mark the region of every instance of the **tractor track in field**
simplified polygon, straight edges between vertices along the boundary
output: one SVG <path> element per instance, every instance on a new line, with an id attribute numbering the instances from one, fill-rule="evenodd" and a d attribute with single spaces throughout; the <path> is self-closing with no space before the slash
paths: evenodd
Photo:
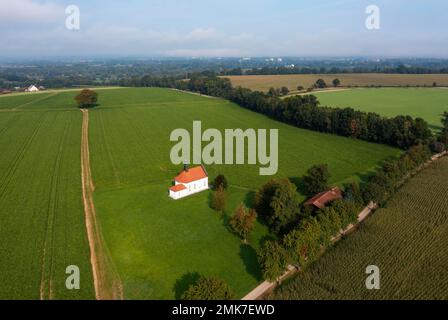
<path id="1" fill-rule="evenodd" d="M 104 139 L 104 147 L 106 151 L 109 160 L 112 167 L 113 172 L 116 185 L 121 185 L 121 182 L 120 177 L 110 150 L 109 145 L 106 141 L 106 132 L 103 119 L 103 113 L 99 113 L 99 119 L 102 135 Z"/>
<path id="2" fill-rule="evenodd" d="M 15 111 L 24 107 L 30 105 L 46 100 L 59 94 L 57 92 L 53 92 L 39 99 L 30 101 L 30 102 L 25 103 L 21 105 L 19 105 L 9 110 Z"/>
<path id="3" fill-rule="evenodd" d="M 97 219 L 93 198 L 93 193 L 95 188 L 92 177 L 90 163 L 88 132 L 89 118 L 89 111 L 86 109 L 81 109 L 83 114 L 81 148 L 81 168 L 82 192 L 85 215 L 85 221 L 90 251 L 90 257 L 94 282 L 95 296 L 97 300 L 119 300 L 123 299 L 123 290 L 120 278 L 114 266 L 102 235 L 99 223 Z"/>
<path id="4" fill-rule="evenodd" d="M 51 300 L 54 298 L 54 294 L 52 276 L 54 272 L 54 261 L 53 257 L 54 239 L 55 228 L 54 227 L 58 205 L 58 193 L 61 175 L 59 174 L 61 170 L 63 162 L 62 160 L 64 148 L 67 142 L 66 140 L 72 124 L 70 119 L 68 120 L 65 126 L 64 131 L 58 146 L 58 154 L 54 164 L 54 170 L 51 181 L 51 191 L 49 195 L 48 208 L 47 212 L 48 212 L 44 243 L 43 247 L 42 266 L 41 274 L 40 297 L 41 301 L 47 299 Z"/>
<path id="5" fill-rule="evenodd" d="M 41 129 L 44 121 L 41 121 L 44 116 L 41 116 L 38 123 L 34 129 L 33 132 L 28 139 L 23 142 L 17 152 L 13 160 L 9 165 L 7 169 L 5 170 L 6 174 L 1 177 L 0 188 L 0 199 L 2 199 L 17 170 L 20 163 L 25 156 L 26 152 L 33 142 L 38 133 Z"/>

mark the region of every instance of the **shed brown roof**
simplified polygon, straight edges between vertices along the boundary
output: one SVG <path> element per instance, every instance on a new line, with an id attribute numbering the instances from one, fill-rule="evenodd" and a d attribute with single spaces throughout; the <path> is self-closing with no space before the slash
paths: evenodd
<path id="1" fill-rule="evenodd" d="M 313 205 L 320 209 L 324 209 L 325 205 L 333 201 L 337 200 L 342 199 L 342 192 L 340 188 L 336 187 L 333 188 L 327 191 L 322 192 L 316 195 L 307 201 L 306 200 L 305 205 Z"/>

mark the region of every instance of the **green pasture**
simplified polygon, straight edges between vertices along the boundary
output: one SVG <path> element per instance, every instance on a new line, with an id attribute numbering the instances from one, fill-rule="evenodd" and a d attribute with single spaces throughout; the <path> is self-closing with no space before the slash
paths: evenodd
<path id="1" fill-rule="evenodd" d="M 354 89 L 342 91 L 315 93 L 322 105 L 334 107 L 351 107 L 357 110 L 368 112 L 374 112 L 385 116 L 392 117 L 399 115 L 409 115 L 415 118 L 418 117 L 425 119 L 433 130 L 442 128 L 441 121 L 443 113 L 448 110 L 448 89 L 441 88 L 373 88 L 371 89 Z"/>

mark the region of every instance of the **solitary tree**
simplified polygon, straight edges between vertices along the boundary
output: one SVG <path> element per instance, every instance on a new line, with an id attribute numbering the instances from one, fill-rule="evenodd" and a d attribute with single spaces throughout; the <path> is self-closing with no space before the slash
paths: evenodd
<path id="1" fill-rule="evenodd" d="M 318 88 L 326 88 L 327 86 L 326 82 L 322 79 L 318 79 L 315 84 L 315 87 Z"/>
<path id="2" fill-rule="evenodd" d="M 225 176 L 221 174 L 219 174 L 214 180 L 213 185 L 213 187 L 216 191 L 217 190 L 222 187 L 225 191 L 228 187 L 228 182 Z"/>
<path id="3" fill-rule="evenodd" d="M 333 85 L 334 87 L 338 87 L 341 83 L 341 81 L 337 78 L 333 80 Z"/>
<path id="4" fill-rule="evenodd" d="M 182 300 L 230 300 L 234 298 L 234 293 L 225 281 L 218 278 L 212 277 L 201 277 L 195 284 L 191 285 L 187 290 L 182 296 Z"/>
<path id="5" fill-rule="evenodd" d="M 212 200 L 211 207 L 216 211 L 219 213 L 223 214 L 226 208 L 226 193 L 223 187 L 219 187 L 213 194 L 212 196 Z"/>
<path id="6" fill-rule="evenodd" d="M 75 98 L 75 99 L 78 104 L 79 108 L 88 108 L 92 107 L 96 105 L 98 100 L 98 93 L 92 90 L 88 89 L 83 89 L 80 94 L 78 94 Z"/>
<path id="7" fill-rule="evenodd" d="M 235 233 L 236 233 L 242 238 L 245 243 L 247 242 L 247 238 L 254 226 L 257 215 L 254 209 L 248 209 L 241 203 L 234 213 L 230 220 L 230 225 Z"/>
<path id="8" fill-rule="evenodd" d="M 325 163 L 320 165 L 315 165 L 308 170 L 306 174 L 302 178 L 302 184 L 306 195 L 311 196 L 328 189 L 328 181 L 330 177 L 330 174 L 328 170 L 328 167 Z"/>
<path id="9" fill-rule="evenodd" d="M 280 91 L 282 95 L 287 95 L 289 93 L 289 89 L 287 87 L 283 86 Z"/>
<path id="10" fill-rule="evenodd" d="M 297 87 L 298 92 L 299 91 L 305 90 L 304 89 L 304 87 L 300 85 Z"/>

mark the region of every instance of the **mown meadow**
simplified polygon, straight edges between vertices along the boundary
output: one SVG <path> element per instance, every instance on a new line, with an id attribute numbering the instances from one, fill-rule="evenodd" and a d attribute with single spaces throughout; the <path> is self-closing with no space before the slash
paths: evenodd
<path id="1" fill-rule="evenodd" d="M 415 118 L 420 117 L 427 121 L 432 128 L 437 130 L 442 128 L 441 119 L 444 112 L 448 110 L 448 89 L 444 88 L 376 88 L 374 89 L 355 89 L 343 91 L 312 93 L 317 96 L 322 106 L 341 107 L 348 107 L 367 112 L 374 112 L 384 116 L 391 117 L 402 115 L 409 115 Z"/>

